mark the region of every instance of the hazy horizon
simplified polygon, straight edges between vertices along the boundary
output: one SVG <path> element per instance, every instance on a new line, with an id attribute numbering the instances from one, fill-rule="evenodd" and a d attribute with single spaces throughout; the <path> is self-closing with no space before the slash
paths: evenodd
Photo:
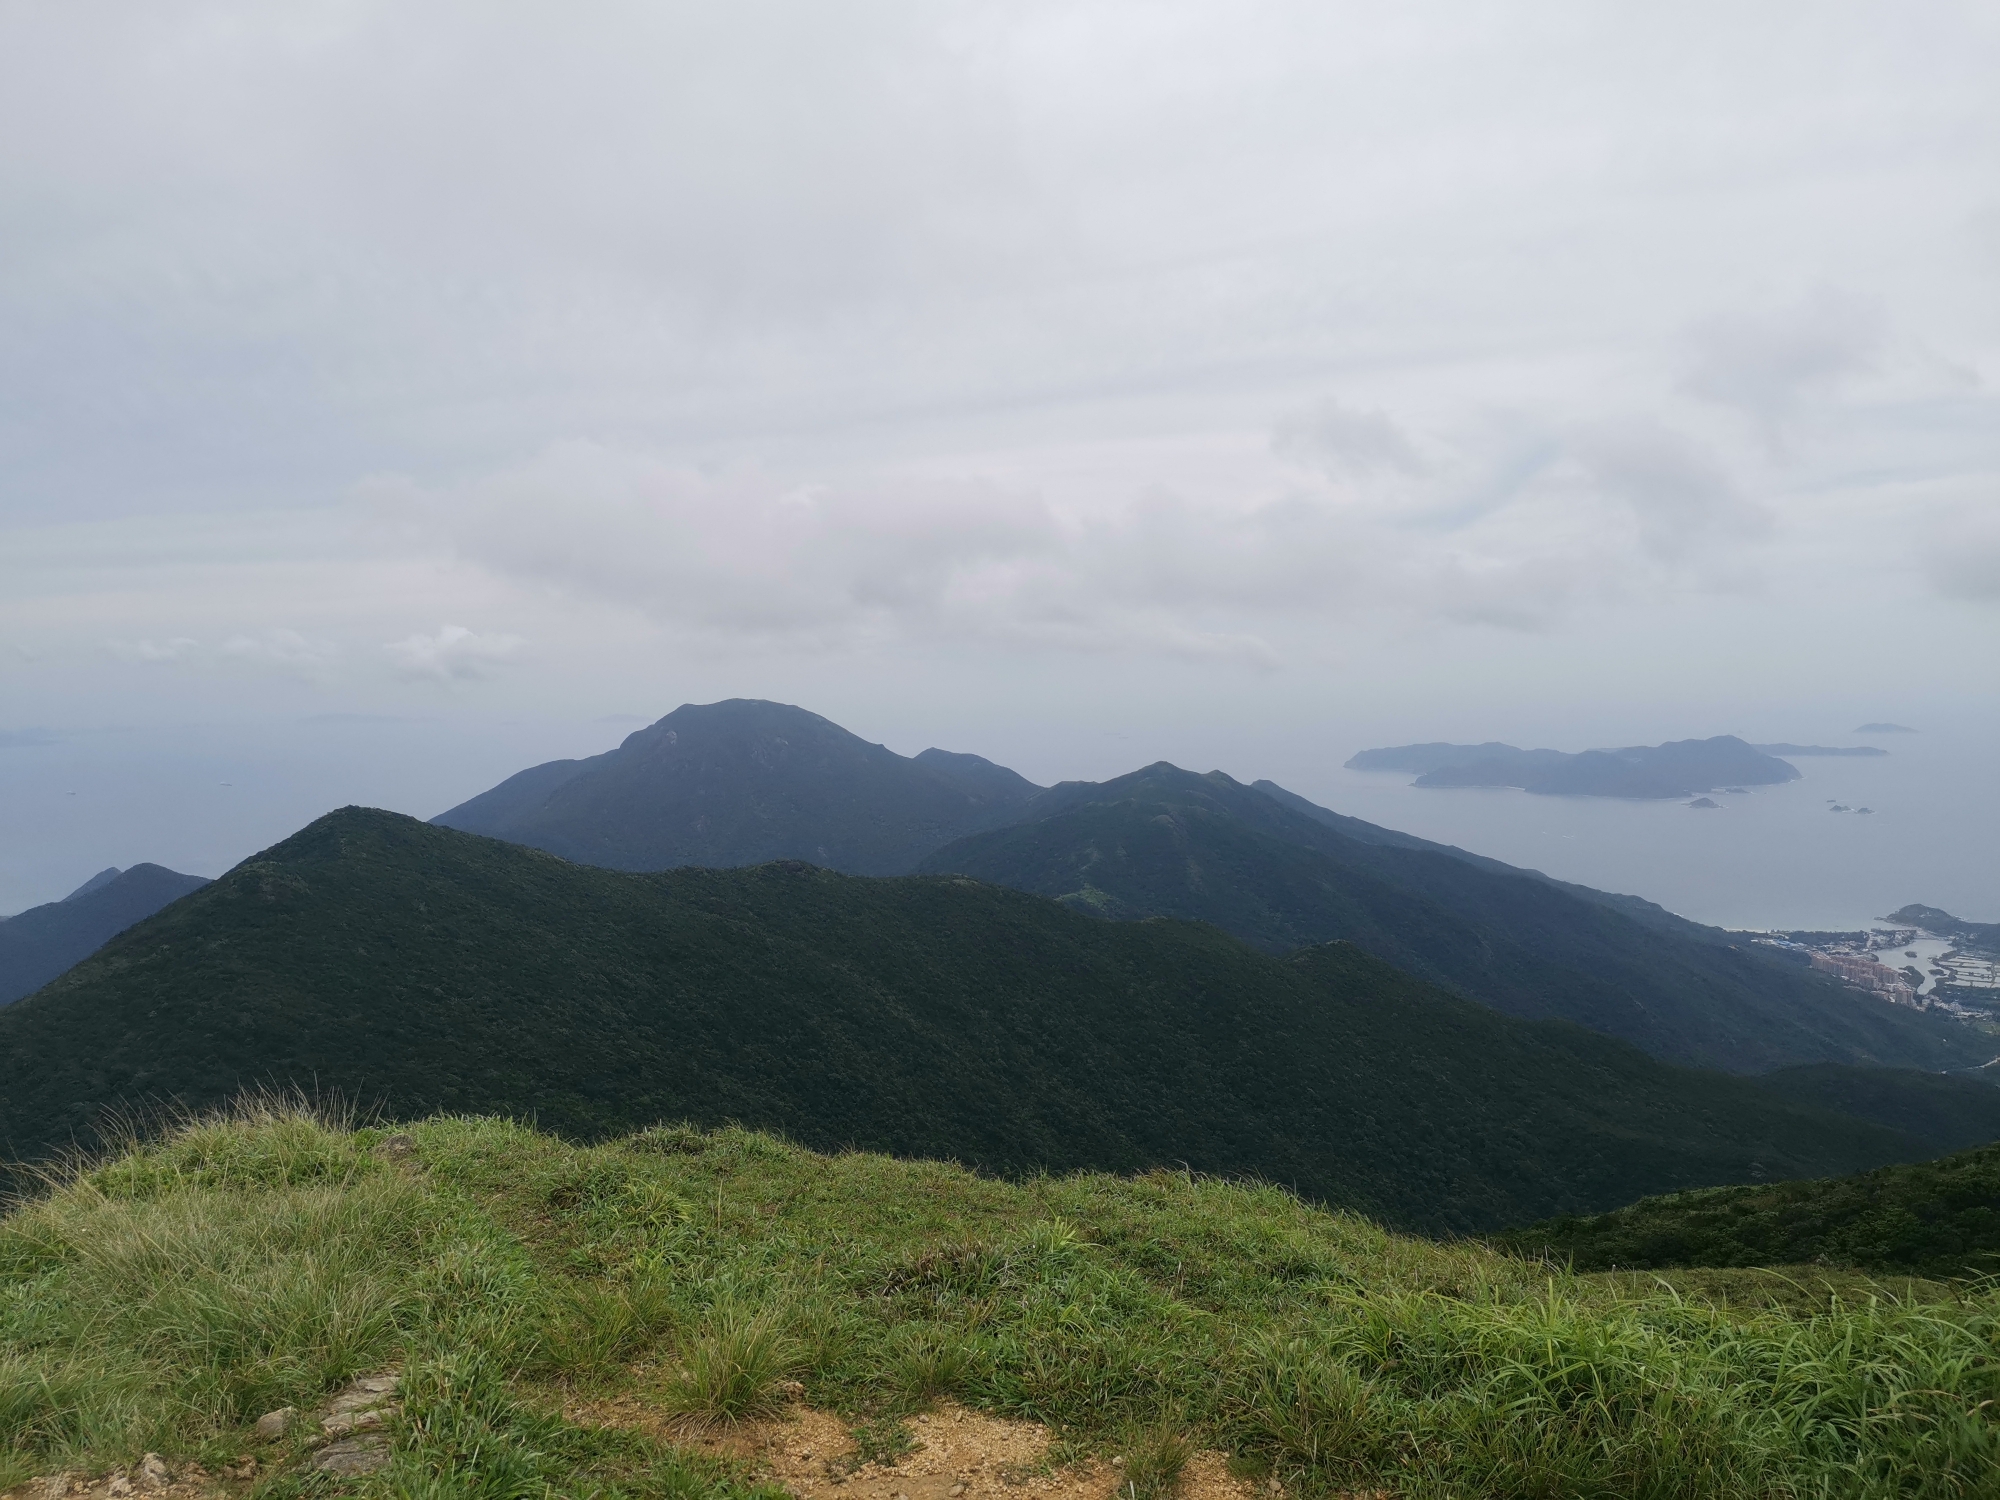
<path id="1" fill-rule="evenodd" d="M 1960 804 L 1947 887 L 2000 892 L 2000 859 L 1965 841 L 2000 821 L 2000 785 L 1976 772 L 2000 728 L 2000 23 L 1976 3 L 1674 7 L 1108 3 L 606 4 L 591 17 L 480 6 L 172 0 L 139 9 L 0 4 L 0 912 L 59 897 L 102 866 L 151 860 L 210 874 L 348 800 L 430 815 L 533 762 L 600 750 L 679 703 L 745 695 L 798 703 L 898 750 L 972 749 L 1041 780 L 1110 777 L 1155 759 L 1273 780 L 1365 817 L 1338 763 L 1368 745 L 1495 738 L 1571 749 L 1701 736 L 1828 742 L 1869 719 L 1918 725 Z M 1506 814 L 1391 801 L 1519 860 L 1538 835 Z M 1702 894 L 1679 829 L 1653 849 L 1659 887 Z"/>

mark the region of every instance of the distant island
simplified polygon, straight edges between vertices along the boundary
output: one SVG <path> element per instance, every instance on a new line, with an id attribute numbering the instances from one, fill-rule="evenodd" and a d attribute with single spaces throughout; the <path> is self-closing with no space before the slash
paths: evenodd
<path id="1" fill-rule="evenodd" d="M 1753 748 L 1767 755 L 1801 757 L 1862 757 L 1885 756 L 1888 752 L 1879 748 L 1866 746 L 1850 747 L 1833 747 L 1784 743 L 1756 744 Z"/>
<path id="2" fill-rule="evenodd" d="M 1549 749 L 1525 750 L 1499 742 L 1470 745 L 1431 743 L 1362 751 L 1346 762 L 1347 769 L 1415 772 L 1418 787 L 1511 787 L 1542 795 L 1595 796 L 1643 799 L 1681 798 L 1723 788 L 1777 784 L 1799 779 L 1801 773 L 1788 763 L 1736 737 L 1726 735 L 1700 740 L 1570 753 Z"/>
<path id="3" fill-rule="evenodd" d="M 1872 722 L 1858 726 L 1854 733 L 1859 734 L 1873 734 L 1892 733 L 1913 734 L 1918 732 L 1910 727 L 1888 722 Z"/>

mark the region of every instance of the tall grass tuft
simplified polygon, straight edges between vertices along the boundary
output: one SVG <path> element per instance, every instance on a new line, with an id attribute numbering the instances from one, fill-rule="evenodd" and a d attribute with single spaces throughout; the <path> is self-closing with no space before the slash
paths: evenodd
<path id="1" fill-rule="evenodd" d="M 799 1352 L 779 1318 L 770 1309 L 754 1310 L 727 1301 L 713 1310 L 699 1333 L 683 1351 L 684 1370 L 667 1395 L 671 1409 L 696 1426 L 736 1422 L 775 1411 L 784 1404 L 780 1385 L 799 1365 Z"/>
<path id="2" fill-rule="evenodd" d="M 1154 1423 L 1131 1436 L 1124 1446 L 1123 1478 L 1118 1493 L 1122 1500 L 1167 1500 L 1177 1492 L 1184 1470 L 1196 1451 L 1194 1442 L 1176 1425 L 1170 1422 Z"/>

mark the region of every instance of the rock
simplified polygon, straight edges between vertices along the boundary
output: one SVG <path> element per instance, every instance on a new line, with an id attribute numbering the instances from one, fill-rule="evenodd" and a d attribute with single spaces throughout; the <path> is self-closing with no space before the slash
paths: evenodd
<path id="1" fill-rule="evenodd" d="M 45 1477 L 39 1480 L 34 1493 L 37 1500 L 63 1500 L 69 1493 L 71 1481 L 69 1474 L 64 1473 Z"/>
<path id="2" fill-rule="evenodd" d="M 133 1488 L 128 1477 L 121 1473 L 111 1475 L 107 1483 L 105 1492 L 107 1496 L 130 1496 L 133 1492 Z"/>
<path id="3" fill-rule="evenodd" d="M 283 1437 L 290 1429 L 298 1414 L 296 1407 L 287 1406 L 265 1414 L 256 1421 L 254 1429 L 257 1437 L 264 1441 L 275 1441 Z"/>
<path id="4" fill-rule="evenodd" d="M 967 1486 L 963 1482 L 952 1485 L 947 1494 L 952 1497 L 962 1496 L 966 1491 Z"/>
<path id="5" fill-rule="evenodd" d="M 413 1137 L 406 1133 L 396 1133 L 385 1138 L 376 1144 L 374 1151 L 378 1154 L 391 1157 L 407 1155 L 415 1150 Z"/>
<path id="6" fill-rule="evenodd" d="M 776 1389 L 779 1396 L 786 1400 L 792 1401 L 803 1400 L 805 1393 L 805 1387 L 801 1382 L 794 1380 L 787 1380 L 779 1383 Z"/>
<path id="7" fill-rule="evenodd" d="M 224 1472 L 227 1477 L 238 1480 L 248 1480 L 254 1478 L 258 1470 L 258 1462 L 253 1455 L 241 1455 L 235 1464 L 224 1467 Z"/>
<path id="8" fill-rule="evenodd" d="M 400 1389 L 401 1377 L 395 1373 L 358 1378 L 353 1383 L 353 1388 L 359 1391 L 380 1394 L 394 1393 Z"/>
<path id="9" fill-rule="evenodd" d="M 341 1439 L 326 1446 L 315 1455 L 312 1466 L 318 1470 L 339 1475 L 355 1475 L 375 1472 L 386 1466 L 390 1456 L 387 1436 L 379 1433 L 368 1433 Z"/>
<path id="10" fill-rule="evenodd" d="M 138 1468 L 136 1477 L 139 1487 L 149 1489 L 164 1488 L 171 1484 L 173 1477 L 158 1454 L 149 1452 L 144 1455 Z"/>

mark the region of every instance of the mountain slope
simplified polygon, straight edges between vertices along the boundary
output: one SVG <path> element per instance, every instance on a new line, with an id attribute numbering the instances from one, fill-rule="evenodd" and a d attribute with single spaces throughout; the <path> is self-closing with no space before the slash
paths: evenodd
<path id="1" fill-rule="evenodd" d="M 1944 1277 L 2000 1274 L 2000 1143 L 1927 1162 L 1894 1166 L 1840 1178 L 1703 1190 L 1651 1198 L 1601 1216 L 1555 1220 L 1508 1234 L 1505 1243 L 1523 1253 L 1548 1254 L 1574 1262 L 1578 1269 L 1834 1264 L 1883 1273 Z"/>
<path id="2" fill-rule="evenodd" d="M 1216 773 L 1197 775 L 1163 763 L 1103 784 L 1064 783 L 1028 804 L 1029 821 L 969 836 L 925 859 L 922 870 L 955 872 L 1031 891 L 1110 919 L 1165 915 L 1212 922 L 1270 953 L 1342 938 L 1401 968 L 1517 1016 L 1565 1019 L 1631 1042 L 1664 1059 L 1742 1072 L 1806 1062 L 1938 1067 L 1973 1061 L 1980 1052 L 1971 1033 L 1913 1011 L 1897 1010 L 1774 962 L 1572 894 L 1541 878 L 1427 848 L 1359 841 L 1294 807 Z"/>
<path id="3" fill-rule="evenodd" d="M 604 755 L 532 767 L 432 820 L 442 826 L 528 844 L 576 861 L 622 870 L 654 870 L 689 865 L 728 867 L 792 858 L 856 874 L 903 873 L 928 851 L 966 832 L 1004 821 L 1039 788 L 981 758 L 932 750 L 914 759 L 901 757 L 800 708 L 757 700 L 729 700 L 715 704 L 682 706 Z"/>
<path id="4" fill-rule="evenodd" d="M 534 851 L 376 811 L 333 813 L 129 933 L 37 995 L 0 1013 L 0 1133 L 16 1153 L 57 1145 L 119 1100 L 223 1101 L 246 1084 L 300 1082 L 413 1115 L 435 1110 L 532 1115 L 551 1128 L 592 1136 L 674 1117 L 775 1126 L 808 1144 L 951 1157 L 998 1171 L 1186 1163 L 1200 1171 L 1258 1175 L 1413 1226 L 1470 1231 L 1696 1184 L 1847 1170 L 1929 1153 L 1912 1135 L 1771 1100 L 1746 1080 L 1669 1068 L 1620 1043 L 1569 1026 L 1524 1023 L 1443 994 L 1343 944 L 1276 960 L 1197 923 L 1101 923 L 1032 896 L 955 877 L 858 880 L 796 863 L 635 875 L 575 866 Z"/>
<path id="5" fill-rule="evenodd" d="M 209 883 L 204 878 L 181 874 L 154 864 L 143 863 L 122 871 L 114 869 L 99 873 L 65 899 L 30 909 L 0 922 L 0 1005 L 6 1005 L 36 990 L 100 948 L 109 939 L 173 901 Z"/>

